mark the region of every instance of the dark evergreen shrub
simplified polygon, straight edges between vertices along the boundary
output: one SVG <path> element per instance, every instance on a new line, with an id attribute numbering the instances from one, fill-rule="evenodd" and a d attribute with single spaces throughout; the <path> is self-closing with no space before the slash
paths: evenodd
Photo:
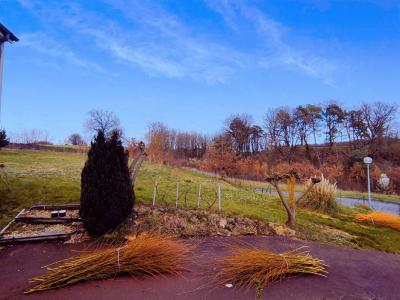
<path id="1" fill-rule="evenodd" d="M 118 132 L 114 132 L 110 138 L 106 138 L 103 132 L 99 131 L 95 140 L 91 143 L 91 147 L 88 154 L 88 158 L 83 169 L 81 177 L 81 201 L 80 213 L 85 229 L 92 235 L 101 235 L 113 229 L 126 219 L 126 218 L 132 211 L 135 199 L 128 167 L 128 155 L 125 151 L 120 140 Z"/>
<path id="2" fill-rule="evenodd" d="M 6 134 L 5 130 L 0 130 L 0 150 L 3 147 L 7 146 L 9 143 L 9 141 Z"/>

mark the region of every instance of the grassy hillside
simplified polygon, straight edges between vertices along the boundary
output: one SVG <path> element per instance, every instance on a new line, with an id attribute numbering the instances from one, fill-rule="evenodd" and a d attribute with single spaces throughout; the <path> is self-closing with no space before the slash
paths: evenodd
<path id="1" fill-rule="evenodd" d="M 23 208 L 38 203 L 50 204 L 78 202 L 80 193 L 80 173 L 86 158 L 86 154 L 3 149 L 0 153 L 0 162 L 6 165 L 6 171 L 12 190 L 7 192 L 4 184 L 0 183 L 0 226 L 3 226 Z M 200 206 L 207 209 L 216 199 L 216 185 L 221 183 L 222 193 L 222 212 L 233 215 L 242 215 L 261 220 L 283 224 L 286 219 L 286 214 L 277 197 L 253 192 L 254 186 L 250 183 L 242 182 L 218 181 L 218 179 L 186 170 L 145 163 L 135 185 L 135 192 L 138 203 L 151 204 L 153 196 L 154 182 L 158 181 L 158 191 L 156 201 L 157 205 L 175 205 L 176 197 L 176 185 L 179 181 L 179 206 L 185 206 L 185 200 L 188 207 L 196 207 L 199 185 L 201 184 L 202 196 Z M 297 233 L 299 238 L 308 239 L 348 246 L 375 249 L 391 252 L 400 253 L 400 233 L 390 229 L 358 224 L 352 221 L 355 210 L 344 207 L 339 215 L 331 216 L 325 215 L 298 209 Z M 217 209 L 215 204 L 212 209 Z"/>

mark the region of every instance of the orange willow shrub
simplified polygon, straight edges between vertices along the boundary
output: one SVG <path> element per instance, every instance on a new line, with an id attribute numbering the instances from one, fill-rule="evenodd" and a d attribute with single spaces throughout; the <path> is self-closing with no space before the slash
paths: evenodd
<path id="1" fill-rule="evenodd" d="M 360 222 L 368 223 L 385 227 L 387 227 L 400 231 L 400 217 L 392 214 L 379 212 L 371 212 L 373 213 L 363 214 L 360 213 L 355 216 L 356 220 Z"/>
<path id="2" fill-rule="evenodd" d="M 57 262 L 47 267 L 47 271 L 44 275 L 31 279 L 30 282 L 40 284 L 28 290 L 26 293 L 30 293 L 62 287 L 83 281 L 110 278 L 120 274 L 129 274 L 132 276 L 154 276 L 164 274 L 177 274 L 186 270 L 189 263 L 188 253 L 192 250 L 192 246 L 182 242 L 177 241 L 161 236 L 153 234 L 143 234 L 137 237 L 130 238 L 127 243 L 118 247 L 114 247 L 97 250 Z"/>

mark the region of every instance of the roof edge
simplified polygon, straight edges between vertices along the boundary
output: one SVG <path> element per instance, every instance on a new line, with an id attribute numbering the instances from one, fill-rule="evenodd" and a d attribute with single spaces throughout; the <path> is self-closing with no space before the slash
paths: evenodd
<path id="1" fill-rule="evenodd" d="M 4 35 L 6 40 L 4 41 L 14 42 L 18 42 L 19 40 L 13 33 L 2 24 L 0 22 L 0 32 Z"/>

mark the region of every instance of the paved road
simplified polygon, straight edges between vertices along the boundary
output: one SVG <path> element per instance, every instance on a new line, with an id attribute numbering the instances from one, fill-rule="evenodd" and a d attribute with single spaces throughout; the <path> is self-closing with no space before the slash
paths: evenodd
<path id="1" fill-rule="evenodd" d="M 362 204 L 371 205 L 374 210 L 389 213 L 400 215 L 400 203 L 397 202 L 383 201 L 372 199 L 371 200 L 371 204 L 367 199 L 355 198 L 351 198 L 347 197 L 337 196 L 337 199 L 340 204 L 347 206 L 353 207 L 357 204 Z M 277 195 L 277 192 L 274 190 L 257 189 L 254 191 L 264 193 L 272 193 Z M 288 195 L 288 191 L 282 191 L 282 193 L 286 196 Z M 296 196 L 298 196 L 302 194 L 300 192 L 296 192 Z"/>
<path id="2" fill-rule="evenodd" d="M 87 282 L 64 288 L 26 296 L 22 293 L 30 286 L 27 279 L 44 273 L 41 267 L 54 261 L 74 255 L 72 251 L 82 249 L 83 245 L 65 245 L 57 243 L 45 243 L 14 246 L 0 250 L 0 299 L 165 299 L 172 299 L 176 300 L 185 299 L 255 299 L 254 290 L 222 287 L 210 288 L 213 283 L 210 276 L 205 276 L 206 272 L 213 271 L 215 258 L 228 253 L 222 243 L 244 241 L 274 251 L 281 251 L 295 248 L 304 245 L 308 245 L 313 256 L 323 259 L 329 266 L 329 274 L 327 278 L 304 276 L 284 280 L 267 287 L 264 299 L 385 299 L 389 300 L 399 299 L 399 293 L 400 255 L 396 255 L 373 251 L 357 250 L 273 236 L 274 237 L 209 238 L 202 240 L 199 244 L 194 260 L 191 272 L 185 273 L 183 277 L 166 276 L 154 279 L 136 279 L 126 276 L 113 279 Z"/>

